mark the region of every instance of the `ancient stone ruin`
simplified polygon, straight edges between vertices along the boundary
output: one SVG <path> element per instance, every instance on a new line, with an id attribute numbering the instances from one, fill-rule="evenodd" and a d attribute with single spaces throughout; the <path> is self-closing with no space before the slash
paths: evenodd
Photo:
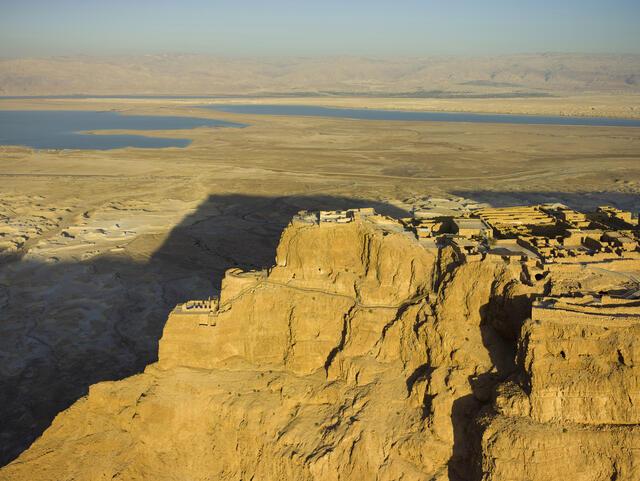
<path id="1" fill-rule="evenodd" d="M 228 270 L 219 296 L 178 305 L 169 317 L 159 347 L 159 361 L 137 377 L 92 386 L 88 396 L 58 416 L 49 430 L 26 452 L 0 472 L 0 479 L 98 479 L 501 480 L 640 480 L 640 302 L 640 230 L 636 216 L 608 207 L 584 214 L 557 204 L 526 207 L 481 209 L 454 216 L 415 212 L 413 217 L 397 220 L 377 214 L 371 209 L 299 213 L 281 235 L 274 266 L 257 271 Z"/>

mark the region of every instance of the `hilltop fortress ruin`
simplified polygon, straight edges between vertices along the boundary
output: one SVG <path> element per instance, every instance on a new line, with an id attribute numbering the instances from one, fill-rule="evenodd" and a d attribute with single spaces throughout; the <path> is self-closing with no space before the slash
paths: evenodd
<path id="1" fill-rule="evenodd" d="M 89 395 L 58 417 L 42 438 L 0 473 L 0 479 L 110 479 L 114 476 L 124 479 L 475 480 L 640 480 L 640 227 L 636 216 L 607 206 L 583 214 L 558 203 L 528 207 L 480 208 L 452 216 L 415 208 L 410 218 L 394 219 L 366 209 L 298 213 L 283 232 L 272 268 L 256 271 L 228 270 L 218 296 L 179 304 L 169 316 L 159 348 L 159 361 L 139 376 L 92 386 Z M 91 438 L 83 459 L 71 455 Z M 106 446 L 114 456 L 88 458 Z M 161 468 L 172 465 L 171 476 Z"/>
<path id="2" fill-rule="evenodd" d="M 632 213 L 605 206 L 592 213 L 586 214 L 570 209 L 560 203 L 527 207 L 487 208 L 472 211 L 461 217 L 436 215 L 427 211 L 413 211 L 414 216 L 398 220 L 377 214 L 372 207 L 339 211 L 300 212 L 292 219 L 291 226 L 314 226 L 326 229 L 358 221 L 367 223 L 386 234 L 397 233 L 417 242 L 435 256 L 442 249 L 451 248 L 460 262 L 480 261 L 514 263 L 522 267 L 522 282 L 531 285 L 538 284 L 550 277 L 566 277 L 579 270 L 590 269 L 625 278 L 631 283 L 629 293 L 619 293 L 621 297 L 640 298 L 640 269 L 640 227 L 638 219 Z M 185 322 L 205 326 L 215 326 L 220 313 L 227 311 L 235 300 L 248 291 L 275 280 L 271 274 L 286 266 L 286 260 L 280 258 L 273 269 L 245 272 L 236 268 L 228 270 L 223 280 L 221 297 L 190 301 L 177 307 L 173 316 L 184 316 Z M 587 292 L 571 292 L 572 297 L 606 294 Z"/>

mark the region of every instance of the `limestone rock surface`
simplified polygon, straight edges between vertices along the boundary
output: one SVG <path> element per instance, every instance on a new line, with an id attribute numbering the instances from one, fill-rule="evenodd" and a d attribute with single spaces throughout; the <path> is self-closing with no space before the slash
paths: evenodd
<path id="1" fill-rule="evenodd" d="M 310 224 L 293 221 L 282 234 L 274 267 L 258 272 L 227 271 L 215 313 L 192 314 L 179 305 L 169 317 L 159 346 L 159 361 L 140 374 L 123 380 L 92 385 L 88 395 L 57 416 L 49 430 L 16 460 L 0 471 L 0 480 L 355 480 L 465 480 L 638 479 L 637 394 L 622 398 L 623 391 L 636 389 L 634 326 L 606 332 L 600 327 L 580 329 L 581 318 L 555 325 L 532 315 L 532 299 L 550 289 L 543 283 L 528 283 L 521 263 L 497 257 L 467 261 L 451 248 L 428 249 L 406 233 L 387 229 L 365 218 L 344 224 Z M 596 389 L 604 389 L 603 401 L 590 404 L 586 400 Z M 609 356 L 622 351 L 625 365 Z M 582 369 L 600 375 L 580 377 Z M 564 349 L 567 361 L 553 356 Z M 633 304 L 626 313 L 634 317 Z"/>

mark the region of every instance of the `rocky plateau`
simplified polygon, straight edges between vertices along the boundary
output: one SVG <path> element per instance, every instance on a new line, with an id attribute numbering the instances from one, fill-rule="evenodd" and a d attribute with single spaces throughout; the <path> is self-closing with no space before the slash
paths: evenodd
<path id="1" fill-rule="evenodd" d="M 373 214 L 344 223 L 312 223 L 296 216 L 281 235 L 274 265 L 259 271 L 227 270 L 218 298 L 178 305 L 169 316 L 160 342 L 158 361 L 133 377 L 91 385 L 89 394 L 58 415 L 41 437 L 26 451 L 0 471 L 1 480 L 276 480 L 280 479 L 323 480 L 631 480 L 640 478 L 640 372 L 637 367 L 640 300 L 607 294 L 630 287 L 619 267 L 551 269 L 536 277 L 532 264 L 504 255 L 469 256 L 452 246 L 426 246 L 391 218 Z M 638 270 L 637 260 L 624 266 Z"/>

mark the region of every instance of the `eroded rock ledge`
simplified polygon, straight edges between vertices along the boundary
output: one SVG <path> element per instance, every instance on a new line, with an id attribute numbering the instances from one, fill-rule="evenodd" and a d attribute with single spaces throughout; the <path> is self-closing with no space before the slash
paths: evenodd
<path id="1" fill-rule="evenodd" d="M 178 305 L 169 317 L 160 343 L 159 360 L 142 374 L 120 381 L 95 384 L 86 397 L 59 415 L 42 437 L 27 451 L 0 472 L 0 480 L 184 479 L 197 480 L 376 480 L 638 479 L 640 436 L 639 350 L 640 302 L 632 296 L 606 295 L 625 291 L 630 279 L 619 272 L 638 271 L 636 255 L 599 259 L 591 270 L 586 262 L 547 262 L 535 255 L 533 244 L 518 255 L 504 252 L 504 247 L 477 250 L 479 232 L 425 242 L 416 228 L 365 210 L 322 220 L 307 213 L 295 218 L 283 233 L 273 268 L 255 272 L 227 271 L 219 298 Z M 458 222 L 473 230 L 478 222 Z"/>

